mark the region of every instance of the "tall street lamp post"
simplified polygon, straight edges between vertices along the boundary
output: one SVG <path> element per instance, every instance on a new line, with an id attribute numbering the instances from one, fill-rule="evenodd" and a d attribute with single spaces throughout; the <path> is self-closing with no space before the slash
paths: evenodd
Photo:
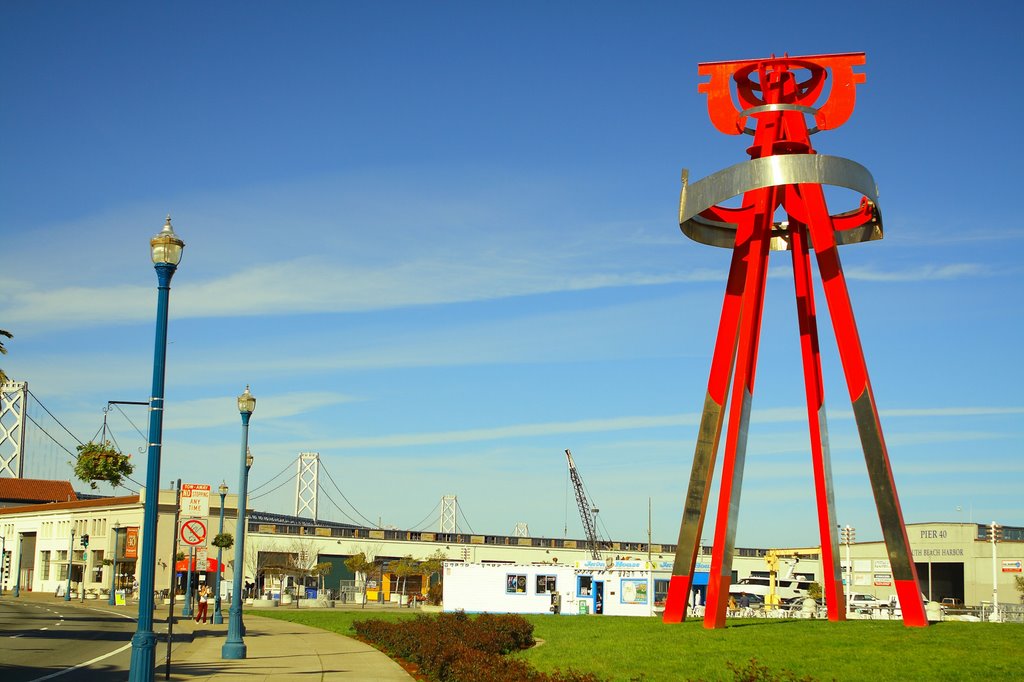
<path id="1" fill-rule="evenodd" d="M 164 227 L 151 241 L 151 256 L 158 279 L 158 299 L 149 428 L 145 503 L 144 507 L 139 608 L 136 633 L 133 635 L 129 682 L 146 682 L 154 679 L 156 634 L 153 630 L 155 579 L 156 541 L 161 453 L 168 310 L 170 282 L 180 261 L 184 243 L 172 230 L 170 215 Z"/>
<path id="2" fill-rule="evenodd" d="M 117 565 L 117 543 L 119 523 L 115 522 L 113 525 L 113 542 L 111 548 L 111 558 L 110 571 L 111 575 L 109 596 L 108 601 L 108 605 L 113 606 L 117 603 L 115 597 L 116 592 L 115 581 Z"/>
<path id="3" fill-rule="evenodd" d="M 17 569 L 15 573 L 16 581 L 15 579 L 15 584 L 12 590 L 12 596 L 19 597 L 20 593 L 20 578 L 21 572 L 22 550 L 22 537 L 19 532 L 17 535 L 17 552 L 18 560 Z"/>
<path id="4" fill-rule="evenodd" d="M 246 659 L 246 646 L 243 640 L 242 609 L 241 587 L 244 576 L 244 544 L 245 536 L 247 485 L 248 473 L 253 461 L 247 446 L 249 421 L 257 403 L 247 385 L 244 393 L 238 397 L 237 403 L 242 422 L 241 455 L 233 574 L 232 599 L 229 611 L 229 624 L 227 638 L 222 648 L 222 659 Z"/>
<path id="5" fill-rule="evenodd" d="M 221 608 L 221 577 L 223 570 L 222 558 L 223 552 L 223 547 L 218 546 L 217 561 L 217 569 L 215 586 L 215 608 L 212 622 L 215 624 L 223 624 L 223 618 Z M 226 495 L 229 489 L 224 480 L 218 489 L 220 496 L 220 507 L 219 528 L 218 535 L 222 535 L 224 531 L 224 522 L 225 500 Z"/>
<path id="6" fill-rule="evenodd" d="M 73 563 L 73 548 L 75 533 L 75 531 L 72 527 L 70 535 L 68 558 L 68 569 L 66 591 L 64 597 L 64 601 L 70 601 L 71 578 Z"/>
<path id="7" fill-rule="evenodd" d="M 5 536 L 0 536 L 0 596 L 3 596 L 4 586 L 6 581 L 8 564 L 6 554 L 6 540 Z"/>

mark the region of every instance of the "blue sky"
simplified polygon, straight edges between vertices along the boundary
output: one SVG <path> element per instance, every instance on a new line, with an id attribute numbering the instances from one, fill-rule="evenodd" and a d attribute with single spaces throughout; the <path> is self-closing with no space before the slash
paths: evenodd
<path id="1" fill-rule="evenodd" d="M 716 133 L 697 88 L 697 62 L 769 55 L 865 51 L 867 79 L 848 124 L 813 138 L 817 149 L 869 167 L 879 185 L 886 239 L 843 249 L 842 255 L 907 522 L 969 520 L 1024 525 L 1024 404 L 1018 346 L 1022 330 L 1019 194 L 1022 144 L 1013 122 L 1024 101 L 1009 75 L 1021 56 L 1019 4 L 833 3 L 813 10 L 731 2 L 718 9 L 683 3 L 237 3 L 7 2 L 0 11 L 0 327 L 15 333 L 2 364 L 83 440 L 97 432 L 107 400 L 146 400 L 149 395 L 156 291 L 147 245 L 169 212 L 187 245 L 171 294 L 163 480 L 236 484 L 240 423 L 233 399 L 248 383 L 259 400 L 251 430 L 254 487 L 276 475 L 302 451 L 319 451 L 330 475 L 360 513 L 404 529 L 427 519 L 443 494 L 455 494 L 473 531 L 507 535 L 523 521 L 535 536 L 582 534 L 566 484 L 564 449 L 570 447 L 610 537 L 643 539 L 652 499 L 654 541 L 675 542 L 730 254 L 686 240 L 676 226 L 680 168 L 699 178 L 745 159 L 746 140 Z M 772 260 L 737 542 L 745 546 L 815 544 L 817 539 L 789 259 Z M 867 539 L 881 536 L 830 327 L 821 318 L 838 518 Z M 42 437 L 30 445 L 27 474 L 67 476 L 66 455 Z M 290 483 L 259 500 L 256 507 L 288 513 L 295 502 Z M 109 419 L 120 444 L 132 450 L 144 442 L 116 411 Z M 851 208 L 856 198 L 836 194 L 832 210 Z M 322 497 L 322 516 L 346 520 Z M 145 410 L 126 409 L 144 428 Z"/>

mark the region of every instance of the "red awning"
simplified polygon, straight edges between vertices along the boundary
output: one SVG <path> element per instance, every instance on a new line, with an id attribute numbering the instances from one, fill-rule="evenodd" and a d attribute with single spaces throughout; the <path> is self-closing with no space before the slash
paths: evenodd
<path id="1" fill-rule="evenodd" d="M 207 558 L 205 567 L 200 563 L 193 559 L 192 564 L 192 572 L 201 572 L 216 573 L 218 569 L 218 562 L 214 557 Z M 187 558 L 176 562 L 175 567 L 175 572 L 184 572 L 188 571 L 188 566 L 189 562 Z M 219 569 L 223 572 L 224 568 L 222 564 Z"/>

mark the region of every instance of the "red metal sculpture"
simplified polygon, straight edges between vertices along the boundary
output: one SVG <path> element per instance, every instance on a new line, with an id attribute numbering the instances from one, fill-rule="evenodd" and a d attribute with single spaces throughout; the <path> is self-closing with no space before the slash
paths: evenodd
<path id="1" fill-rule="evenodd" d="M 818 339 L 809 252 L 814 249 L 851 399 L 905 625 L 927 625 L 917 577 L 837 246 L 883 238 L 874 179 L 863 166 L 839 157 L 816 154 L 809 136 L 842 125 L 854 111 L 856 86 L 866 78 L 853 70 L 866 61 L 863 52 L 699 64 L 699 74 L 711 77 L 698 90 L 707 95 L 711 121 L 723 134 L 752 134 L 751 159 L 691 184 L 684 170 L 679 219 L 682 232 L 697 242 L 734 249 L 664 615 L 665 622 L 679 622 L 685 617 L 730 386 L 731 401 L 704 620 L 705 628 L 724 627 L 756 363 L 769 253 L 775 250 L 791 250 L 811 441 L 811 448 L 828 618 L 834 621 L 845 619 L 843 585 L 837 561 L 838 547 Z M 842 186 L 862 195 L 858 208 L 830 215 L 822 185 Z M 727 208 L 718 204 L 742 194 L 739 208 Z M 774 215 L 781 206 L 789 220 L 774 222 Z M 828 81 L 832 83 L 823 104 L 818 104 Z M 740 109 L 733 104 L 732 82 Z"/>

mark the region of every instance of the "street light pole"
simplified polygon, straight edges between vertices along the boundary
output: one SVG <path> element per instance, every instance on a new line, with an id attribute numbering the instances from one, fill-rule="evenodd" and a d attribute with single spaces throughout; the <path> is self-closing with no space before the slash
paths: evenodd
<path id="1" fill-rule="evenodd" d="M 113 540 L 111 552 L 111 565 L 110 563 L 111 572 L 110 591 L 108 601 L 108 606 L 114 606 L 116 603 L 115 595 L 116 591 L 115 586 L 115 582 L 117 563 L 117 541 L 118 537 L 119 523 L 115 522 L 113 525 Z"/>
<path id="2" fill-rule="evenodd" d="M 4 586 L 6 581 L 7 575 L 6 541 L 5 536 L 0 536 L 0 596 L 3 596 Z"/>
<path id="3" fill-rule="evenodd" d="M 223 618 L 221 608 L 221 577 L 223 570 L 222 558 L 223 552 L 223 547 L 218 546 L 217 561 L 217 569 L 215 586 L 215 606 L 212 623 L 215 624 L 223 624 Z M 225 498 L 228 491 L 228 487 L 225 480 L 218 488 L 220 496 L 220 507 L 219 528 L 218 535 L 222 535 L 224 531 Z"/>
<path id="4" fill-rule="evenodd" d="M 15 574 L 16 578 L 15 584 L 12 591 L 12 596 L 16 597 L 20 597 L 20 586 L 21 564 L 23 552 L 22 545 L 22 537 L 21 533 L 17 533 L 17 547 L 18 563 L 17 570 Z"/>
<path id="5" fill-rule="evenodd" d="M 992 600 L 993 611 L 990 619 L 994 622 L 1000 622 L 999 604 L 998 599 L 997 544 L 1001 538 L 1002 527 L 994 521 L 988 527 L 988 533 L 991 541 L 992 549 L 992 577 L 993 581 Z"/>
<path id="6" fill-rule="evenodd" d="M 846 602 L 846 613 L 850 614 L 849 596 L 853 580 L 853 573 L 851 559 L 851 545 L 855 537 L 855 529 L 847 524 L 841 531 L 841 537 L 846 546 L 847 583 L 844 591 L 844 595 Z"/>
<path id="7" fill-rule="evenodd" d="M 170 283 L 180 261 L 184 242 L 172 231 L 170 215 L 160 233 L 151 240 L 151 256 L 158 279 L 158 298 L 150 411 L 142 545 L 139 608 L 136 633 L 133 635 L 129 682 L 146 682 L 154 678 L 156 634 L 153 629 L 156 547 L 160 474 L 168 314 Z"/>
<path id="8" fill-rule="evenodd" d="M 222 648 L 222 659 L 245 659 L 247 652 L 243 637 L 241 583 L 244 577 L 244 551 L 247 486 L 248 472 L 252 465 L 253 459 L 248 450 L 248 438 L 249 420 L 257 402 L 247 385 L 244 393 L 238 397 L 237 403 L 242 422 L 242 435 L 240 473 L 235 545 L 235 555 L 233 571 L 232 599 L 229 611 L 229 625 L 227 638 Z"/>
<path id="9" fill-rule="evenodd" d="M 64 596 L 64 601 L 70 601 L 71 578 L 73 563 L 73 548 L 75 533 L 74 527 L 71 530 L 70 537 L 68 559 L 68 568 L 66 592 Z"/>

